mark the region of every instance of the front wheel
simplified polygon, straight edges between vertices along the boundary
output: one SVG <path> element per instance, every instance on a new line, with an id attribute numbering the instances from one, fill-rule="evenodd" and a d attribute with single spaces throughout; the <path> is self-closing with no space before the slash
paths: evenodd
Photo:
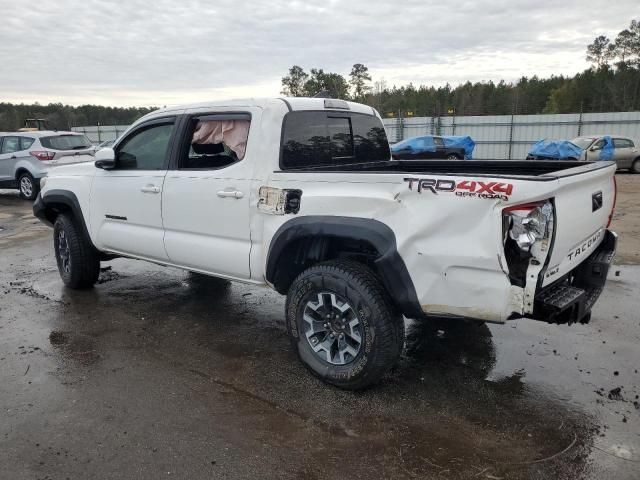
<path id="1" fill-rule="evenodd" d="M 448 161 L 449 160 L 460 160 L 460 159 L 457 155 L 453 154 L 451 154 L 446 157 Z"/>
<path id="2" fill-rule="evenodd" d="M 292 284 L 287 296 L 286 309 L 287 326 L 294 348 L 303 364 L 315 375 L 327 382 L 342 388 L 353 390 L 361 389 L 379 381 L 389 369 L 397 363 L 404 343 L 404 325 L 402 316 L 395 310 L 379 278 L 365 265 L 348 261 L 331 261 L 311 267 L 300 274 Z"/>
<path id="3" fill-rule="evenodd" d="M 54 224 L 54 249 L 59 273 L 65 285 L 74 289 L 80 289 L 89 288 L 97 282 L 100 269 L 100 264 L 98 253 L 74 220 L 72 216 L 65 214 L 60 214 Z"/>
<path id="4" fill-rule="evenodd" d="M 27 200 L 35 200 L 39 191 L 39 187 L 36 181 L 30 173 L 24 172 L 19 176 L 18 181 L 18 185 L 20 197 Z"/>

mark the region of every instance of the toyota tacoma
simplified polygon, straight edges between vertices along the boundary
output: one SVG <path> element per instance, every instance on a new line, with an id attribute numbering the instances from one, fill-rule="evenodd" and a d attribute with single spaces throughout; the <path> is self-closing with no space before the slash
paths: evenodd
<path id="1" fill-rule="evenodd" d="M 588 322 L 592 306 L 601 293 L 615 250 L 617 237 L 609 228 L 615 202 L 614 162 L 570 162 L 393 160 L 380 115 L 369 106 L 334 99 L 310 98 L 277 98 L 214 102 L 161 109 L 141 118 L 109 148 L 97 151 L 94 163 L 58 167 L 44 180 L 33 213 L 53 228 L 54 251 L 62 281 L 70 288 L 89 288 L 97 282 L 101 261 L 126 256 L 235 281 L 268 286 L 285 296 L 286 325 L 293 347 L 303 364 L 324 381 L 346 389 L 361 389 L 381 379 L 400 357 L 404 341 L 404 318 L 456 322 L 463 318 L 498 323 L 523 317 L 554 323 Z"/>

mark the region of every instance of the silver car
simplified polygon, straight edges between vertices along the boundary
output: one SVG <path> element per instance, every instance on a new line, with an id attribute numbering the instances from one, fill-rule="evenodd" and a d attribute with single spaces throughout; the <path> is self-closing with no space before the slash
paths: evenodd
<path id="1" fill-rule="evenodd" d="M 613 160 L 616 161 L 618 169 L 628 169 L 634 173 L 640 173 L 640 145 L 635 141 L 627 137 L 617 136 L 611 135 L 614 148 Z M 604 136 L 581 136 L 570 141 L 584 150 L 583 156 L 583 160 L 591 161 L 595 161 L 599 160 L 601 151 L 605 145 L 605 141 Z"/>
<path id="2" fill-rule="evenodd" d="M 93 160 L 94 147 L 85 135 L 73 132 L 45 131 L 0 133 L 0 188 L 18 188 L 22 198 L 32 200 L 36 199 L 39 189 L 39 179 L 45 176 L 49 169 L 59 165 Z"/>

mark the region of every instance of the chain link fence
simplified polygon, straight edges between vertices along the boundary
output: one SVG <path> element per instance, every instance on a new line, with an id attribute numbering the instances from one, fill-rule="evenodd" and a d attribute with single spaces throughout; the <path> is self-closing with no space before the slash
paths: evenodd
<path id="1" fill-rule="evenodd" d="M 106 126 L 99 125 L 95 126 L 86 126 L 72 127 L 71 130 L 77 132 L 84 133 L 93 144 L 97 145 L 103 142 L 117 139 L 129 126 L 127 125 L 116 125 Z"/>

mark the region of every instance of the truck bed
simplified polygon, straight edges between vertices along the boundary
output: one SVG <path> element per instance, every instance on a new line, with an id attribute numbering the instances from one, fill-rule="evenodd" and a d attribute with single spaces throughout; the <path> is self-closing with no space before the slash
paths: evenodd
<path id="1" fill-rule="evenodd" d="M 366 163 L 362 164 L 346 164 L 334 166 L 313 167 L 286 171 L 341 172 L 395 173 L 430 174 L 453 175 L 466 175 L 487 176 L 499 178 L 504 177 L 515 177 L 540 181 L 552 180 L 562 177 L 608 167 L 612 162 L 558 161 L 489 160 L 390 160 L 392 161 Z"/>

